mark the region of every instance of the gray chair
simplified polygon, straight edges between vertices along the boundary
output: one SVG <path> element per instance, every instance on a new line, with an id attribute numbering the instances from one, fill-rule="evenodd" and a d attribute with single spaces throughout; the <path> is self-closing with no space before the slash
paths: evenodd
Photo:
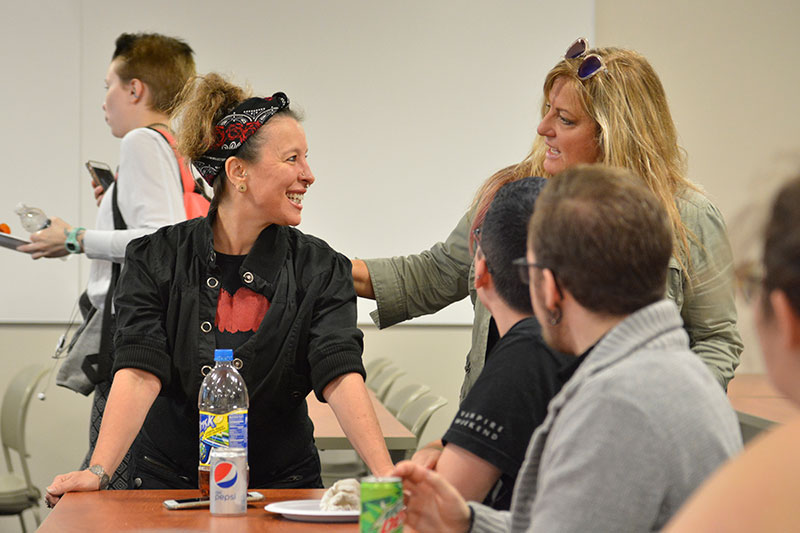
<path id="1" fill-rule="evenodd" d="M 25 367 L 13 377 L 4 394 L 0 416 L 0 435 L 8 472 L 0 476 L 0 515 L 18 514 L 23 532 L 27 531 L 22 512 L 31 508 L 37 528 L 41 522 L 37 509 L 41 498 L 41 492 L 32 482 L 27 462 L 28 455 L 25 443 L 25 432 L 28 406 L 38 383 L 48 374 L 51 367 L 37 364 Z M 15 473 L 10 450 L 17 452 L 22 473 L 22 477 Z"/>
<path id="2" fill-rule="evenodd" d="M 319 450 L 321 466 L 321 476 L 324 488 L 329 488 L 332 484 L 341 479 L 348 478 L 359 478 L 367 475 L 368 470 L 365 464 L 354 450 Z"/>
<path id="3" fill-rule="evenodd" d="M 418 442 L 433 413 L 448 403 L 446 399 L 440 396 L 432 394 L 425 394 L 410 402 L 397 413 L 398 420 L 404 424 L 416 437 Z M 390 451 L 393 462 L 410 458 L 413 454 L 415 450 L 407 450 L 403 451 Z"/>
<path id="4" fill-rule="evenodd" d="M 364 364 L 365 369 L 366 373 L 366 384 L 369 385 L 374 378 L 382 369 L 391 364 L 391 360 L 388 358 L 381 357 L 379 358 L 375 358 Z"/>
<path id="5" fill-rule="evenodd" d="M 368 387 L 372 389 L 379 401 L 383 402 L 392 386 L 397 379 L 407 373 L 393 365 L 389 365 L 382 369 Z"/>
<path id="6" fill-rule="evenodd" d="M 417 383 L 413 383 L 407 385 L 388 395 L 384 404 L 388 411 L 393 415 L 397 415 L 398 412 L 409 403 L 415 400 L 424 394 L 430 392 L 430 387 Z"/>

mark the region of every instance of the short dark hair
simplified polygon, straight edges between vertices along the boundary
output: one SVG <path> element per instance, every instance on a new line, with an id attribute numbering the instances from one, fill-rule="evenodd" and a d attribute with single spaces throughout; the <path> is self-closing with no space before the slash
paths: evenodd
<path id="1" fill-rule="evenodd" d="M 570 292 L 580 305 L 593 312 L 619 316 L 631 313 L 663 298 L 665 294 L 668 264 L 672 251 L 672 232 L 668 216 L 662 204 L 643 182 L 628 170 L 601 165 L 577 165 L 551 178 L 539 198 L 530 224 L 528 245 L 533 250 L 537 263 L 551 270 L 562 287 Z"/>
<path id="2" fill-rule="evenodd" d="M 126 83 L 135 78 L 140 80 L 148 86 L 151 94 L 150 107 L 159 112 L 170 113 L 177 97 L 187 80 L 196 74 L 192 48 L 184 40 L 153 33 L 123 33 L 116 40 L 112 61 L 119 59 L 116 68 L 117 75 Z"/>
<path id="3" fill-rule="evenodd" d="M 512 308 L 522 313 L 532 313 L 529 291 L 521 282 L 512 261 L 525 255 L 528 223 L 534 210 L 534 203 L 547 182 L 544 178 L 530 177 L 509 183 L 500 188 L 489 207 L 480 231 L 480 247 L 486 258 L 498 295 Z"/>
<path id="4" fill-rule="evenodd" d="M 776 289 L 784 292 L 795 312 L 800 313 L 800 177 L 796 177 L 781 188 L 773 203 L 765 233 L 764 254 L 764 299 L 767 303 L 769 293 Z M 765 309 L 771 312 L 771 307 L 765 305 Z"/>

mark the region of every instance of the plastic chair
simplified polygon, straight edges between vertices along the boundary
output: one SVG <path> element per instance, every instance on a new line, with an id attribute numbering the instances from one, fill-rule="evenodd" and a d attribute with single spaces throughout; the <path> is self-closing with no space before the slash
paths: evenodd
<path id="1" fill-rule="evenodd" d="M 397 391 L 387 396 L 387 398 L 384 404 L 387 409 L 391 414 L 396 415 L 404 407 L 409 403 L 430 391 L 430 387 L 417 383 L 412 383 L 401 388 Z"/>
<path id="2" fill-rule="evenodd" d="M 398 420 L 406 426 L 416 437 L 418 442 L 433 413 L 448 403 L 446 399 L 440 396 L 431 394 L 425 394 L 410 402 L 397 413 Z M 409 459 L 415 450 L 396 451 L 391 451 L 390 454 L 394 463 L 403 459 Z"/>
<path id="3" fill-rule="evenodd" d="M 25 435 L 27 412 L 31 397 L 39 382 L 50 370 L 50 366 L 40 365 L 31 365 L 26 367 L 13 377 L 4 394 L 0 416 L 0 435 L 8 472 L 0 476 L 0 514 L 5 515 L 18 514 L 23 532 L 27 531 L 22 513 L 30 507 L 38 529 L 41 521 L 37 510 L 42 493 L 32 482 L 27 462 L 29 455 L 26 450 Z M 19 476 L 14 471 L 10 450 L 15 450 L 18 454 L 23 476 Z"/>
<path id="4" fill-rule="evenodd" d="M 364 365 L 366 372 L 366 384 L 369 385 L 376 375 L 383 369 L 391 364 L 391 359 L 382 357 L 380 358 L 373 359 Z"/>
<path id="5" fill-rule="evenodd" d="M 379 373 L 368 387 L 372 389 L 379 401 L 383 402 L 392 386 L 398 378 L 406 374 L 406 372 L 392 365 L 386 367 Z"/>
<path id="6" fill-rule="evenodd" d="M 329 488 L 332 484 L 341 479 L 348 478 L 359 478 L 368 474 L 366 465 L 360 458 L 356 452 L 352 450 L 319 450 L 321 465 L 321 476 L 324 488 Z"/>

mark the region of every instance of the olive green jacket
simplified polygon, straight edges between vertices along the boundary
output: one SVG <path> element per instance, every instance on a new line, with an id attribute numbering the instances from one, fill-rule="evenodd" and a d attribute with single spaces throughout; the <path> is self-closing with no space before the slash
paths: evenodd
<path id="1" fill-rule="evenodd" d="M 725 225 L 721 213 L 704 195 L 688 190 L 682 197 L 676 200 L 683 222 L 698 240 L 690 242 L 690 278 L 675 257 L 670 259 L 666 296 L 677 304 L 691 341 L 691 347 L 706 363 L 720 384 L 725 387 L 734 374 L 743 346 L 736 326 L 737 316 L 734 299 L 732 256 Z M 377 302 L 377 309 L 370 314 L 379 329 L 416 317 L 433 313 L 469 295 L 475 309 L 470 352 L 467 357 L 461 395 L 462 400 L 472 386 L 483 368 L 490 318 L 490 314 L 477 297 L 474 287 L 474 269 L 468 243 L 473 213 L 469 212 L 463 216 L 447 239 L 416 255 L 366 260 Z"/>

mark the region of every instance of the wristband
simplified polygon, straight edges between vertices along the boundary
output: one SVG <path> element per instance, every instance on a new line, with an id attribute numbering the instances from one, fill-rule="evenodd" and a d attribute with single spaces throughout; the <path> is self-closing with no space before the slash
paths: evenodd
<path id="1" fill-rule="evenodd" d="M 66 232 L 65 249 L 70 253 L 74 254 L 81 253 L 82 247 L 77 238 L 79 234 L 84 232 L 86 228 L 80 227 L 76 227 L 78 228 L 73 228 Z"/>

